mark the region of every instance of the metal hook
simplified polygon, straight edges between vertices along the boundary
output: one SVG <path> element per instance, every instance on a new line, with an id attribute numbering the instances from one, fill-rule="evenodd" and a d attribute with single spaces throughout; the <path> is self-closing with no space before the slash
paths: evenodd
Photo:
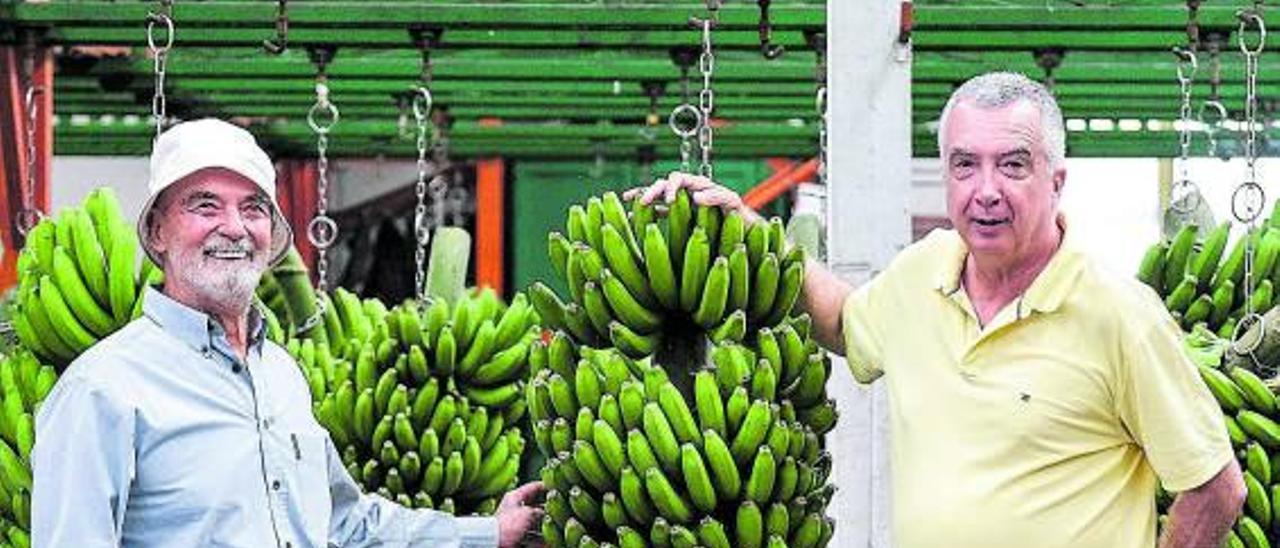
<path id="1" fill-rule="evenodd" d="M 263 49 L 269 53 L 276 55 L 282 54 L 288 47 L 288 29 L 287 0 L 278 0 L 275 32 L 275 36 L 269 39 L 263 40 Z"/>
<path id="2" fill-rule="evenodd" d="M 772 28 L 769 15 L 769 8 L 772 0 L 758 0 L 758 4 L 760 11 L 760 17 L 758 29 L 762 55 L 767 59 L 772 60 L 781 56 L 785 52 L 785 47 L 779 44 L 772 43 Z"/>

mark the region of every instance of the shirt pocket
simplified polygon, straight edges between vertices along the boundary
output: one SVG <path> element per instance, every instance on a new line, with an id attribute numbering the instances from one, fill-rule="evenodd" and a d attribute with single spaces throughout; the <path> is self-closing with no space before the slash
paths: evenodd
<path id="1" fill-rule="evenodd" d="M 299 509 L 304 526 L 311 545 L 318 546 L 326 546 L 332 508 L 328 472 L 328 434 L 322 431 L 305 431 L 291 434 L 295 480 L 294 485 L 296 492 L 295 503 Z"/>

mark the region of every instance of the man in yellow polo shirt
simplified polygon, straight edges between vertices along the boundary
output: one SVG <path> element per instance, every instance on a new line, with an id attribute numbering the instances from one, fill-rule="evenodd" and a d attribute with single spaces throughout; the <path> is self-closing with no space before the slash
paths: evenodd
<path id="1" fill-rule="evenodd" d="M 946 179 L 948 216 L 956 230 L 939 230 L 901 252 L 881 274 L 855 290 L 813 261 L 806 276 L 802 304 L 813 317 L 818 339 L 831 350 L 845 354 L 855 377 L 864 384 L 883 376 L 890 394 L 895 542 L 902 547 L 1146 548 L 1156 544 L 1155 485 L 1177 494 L 1161 547 L 1218 547 L 1238 514 L 1246 492 L 1216 404 L 1181 349 L 1179 331 L 1155 294 L 1136 280 L 1106 272 L 1073 245 L 1073 231 L 1057 210 L 1065 178 L 1063 121 L 1055 101 L 1043 86 L 1019 74 L 993 73 L 973 78 L 954 93 L 943 113 L 939 135 Z M 644 190 L 646 199 L 671 198 L 679 187 L 690 188 L 697 203 L 718 205 L 754 216 L 734 193 L 703 178 L 676 173 Z"/>

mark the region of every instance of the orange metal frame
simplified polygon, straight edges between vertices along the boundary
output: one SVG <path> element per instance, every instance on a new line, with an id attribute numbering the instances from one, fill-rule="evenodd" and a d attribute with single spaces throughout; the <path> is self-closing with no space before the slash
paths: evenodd
<path id="1" fill-rule="evenodd" d="M 771 201 L 803 182 L 811 180 L 816 174 L 818 165 L 818 159 L 814 158 L 806 161 L 792 164 L 788 167 L 783 167 L 775 161 L 770 160 L 770 166 L 775 169 L 775 173 L 756 185 L 743 196 L 743 200 L 746 205 L 757 210 L 763 207 Z"/>
<path id="2" fill-rule="evenodd" d="M 504 288 L 505 252 L 504 248 L 505 214 L 505 160 L 499 156 L 477 160 L 476 169 L 476 229 L 475 248 L 476 260 L 475 277 L 477 286 L 489 287 L 502 296 Z M 481 119 L 479 125 L 492 127 L 502 125 L 499 119 Z"/>
<path id="3" fill-rule="evenodd" d="M 16 217 L 23 207 L 22 188 L 27 176 L 27 157 L 28 153 L 27 130 L 28 119 L 25 113 L 26 88 L 23 79 L 23 57 L 29 53 L 17 46 L 0 46 L 0 93 L 0 217 L 3 221 L 0 239 L 5 249 L 0 266 L 0 291 L 12 287 L 17 281 L 16 262 L 17 254 L 24 242 L 16 227 Z M 53 137 L 52 127 L 53 97 L 53 69 L 52 56 L 48 48 L 37 48 L 34 53 L 35 59 L 32 83 L 41 92 L 36 94 L 37 112 L 35 132 L 36 144 L 34 206 L 41 211 L 48 213 Z"/>

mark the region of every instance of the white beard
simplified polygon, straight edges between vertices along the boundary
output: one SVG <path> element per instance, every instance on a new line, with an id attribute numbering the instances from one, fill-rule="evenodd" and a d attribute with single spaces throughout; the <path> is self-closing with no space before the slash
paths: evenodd
<path id="1" fill-rule="evenodd" d="M 176 275 L 182 284 L 192 289 L 200 300 L 222 311 L 240 313 L 247 311 L 253 300 L 256 288 L 267 265 L 266 254 L 256 248 L 249 239 L 234 242 L 222 236 L 214 235 L 207 240 L 203 246 L 184 253 L 177 250 L 170 254 L 167 275 Z M 210 255 L 208 251 L 234 249 L 247 251 L 247 258 L 232 260 L 220 259 Z"/>

